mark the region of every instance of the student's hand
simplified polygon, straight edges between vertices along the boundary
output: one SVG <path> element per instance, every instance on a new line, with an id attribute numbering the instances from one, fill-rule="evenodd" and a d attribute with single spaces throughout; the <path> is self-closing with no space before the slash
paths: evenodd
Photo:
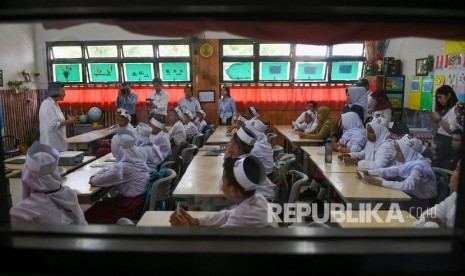
<path id="1" fill-rule="evenodd" d="M 303 132 L 299 132 L 299 137 L 302 138 L 306 138 L 306 134 Z"/>
<path id="2" fill-rule="evenodd" d="M 382 186 L 382 180 L 379 179 L 375 177 L 371 176 L 365 176 L 364 181 L 365 179 L 365 182 L 369 184 L 378 186 Z"/>
<path id="3" fill-rule="evenodd" d="M 340 145 L 334 140 L 332 142 L 332 147 L 334 151 L 338 151 L 338 149 Z"/>
<path id="4" fill-rule="evenodd" d="M 429 113 L 429 115 L 432 119 L 436 120 L 440 119 L 440 115 L 436 112 L 433 112 Z"/>
<path id="5" fill-rule="evenodd" d="M 176 211 L 171 214 L 170 219 L 169 221 L 172 227 L 189 227 L 189 224 L 186 218 L 181 215 L 178 215 L 177 216 Z"/>
<path id="6" fill-rule="evenodd" d="M 346 153 L 338 155 L 338 159 L 342 161 L 343 160 L 346 158 L 350 158 L 350 154 L 347 154 Z"/>
<path id="7" fill-rule="evenodd" d="M 359 170 L 357 171 L 357 175 L 358 177 L 358 173 L 362 173 L 366 176 L 368 176 L 369 175 L 367 170 L 361 169 L 363 170 Z"/>
<path id="8" fill-rule="evenodd" d="M 179 212 L 181 216 L 182 216 L 186 219 L 190 226 L 194 227 L 199 226 L 198 220 L 190 215 L 189 213 L 182 208 L 179 208 Z"/>
<path id="9" fill-rule="evenodd" d="M 358 160 L 357 160 L 353 158 L 349 157 L 347 158 L 348 157 L 344 158 L 344 163 L 347 165 L 353 166 L 357 166 L 358 164 Z"/>
<path id="10" fill-rule="evenodd" d="M 298 128 L 294 131 L 300 132 L 304 132 L 304 129 L 300 128 Z"/>

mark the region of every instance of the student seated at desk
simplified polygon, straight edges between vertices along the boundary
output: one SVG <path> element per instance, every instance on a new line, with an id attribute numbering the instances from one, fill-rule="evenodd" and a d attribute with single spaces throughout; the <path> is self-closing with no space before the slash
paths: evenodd
<path id="1" fill-rule="evenodd" d="M 62 182 L 58 168 L 59 154 L 57 150 L 47 145 L 36 142 L 28 150 L 24 168 L 22 172 L 23 200 L 15 207 L 11 208 L 10 213 L 11 223 L 18 223 L 58 224 L 74 224 L 87 225 L 84 215 L 80 207 L 76 194 L 68 187 L 62 186 Z"/>
<path id="2" fill-rule="evenodd" d="M 316 115 L 317 102 L 312 100 L 307 102 L 307 110 L 301 113 L 297 119 L 296 118 L 295 123 L 300 124 L 304 123 L 305 117 L 308 111 L 311 111 Z"/>
<path id="3" fill-rule="evenodd" d="M 144 123 L 138 123 L 140 124 L 136 127 L 136 131 L 138 134 L 136 142 L 136 145 L 139 150 L 144 158 L 148 167 L 151 172 L 157 170 L 157 166 L 162 163 L 164 159 L 159 147 L 150 140 L 150 135 L 152 132 L 152 128 L 148 125 Z"/>
<path id="4" fill-rule="evenodd" d="M 183 114 L 183 122 L 186 135 L 186 139 L 187 143 L 191 143 L 194 136 L 195 136 L 200 133 L 199 132 L 196 126 L 193 121 L 196 117 L 196 114 L 194 114 L 187 110 Z"/>
<path id="5" fill-rule="evenodd" d="M 333 150 L 343 153 L 360 152 L 365 146 L 367 140 L 367 136 L 365 128 L 363 124 L 358 115 L 354 112 L 348 112 L 341 115 L 341 126 L 343 129 L 343 134 L 339 141 L 332 140 L 333 146 Z"/>
<path id="6" fill-rule="evenodd" d="M 161 154 L 162 152 L 163 160 L 164 160 L 169 156 L 171 155 L 171 146 L 170 139 L 169 135 L 165 132 L 162 130 L 165 128 L 165 124 L 161 121 L 163 119 L 155 117 L 149 120 L 152 127 L 152 132 L 155 136 L 153 138 L 153 143 L 159 147 Z"/>
<path id="7" fill-rule="evenodd" d="M 257 119 L 249 121 L 246 122 L 246 127 L 254 132 L 257 138 L 256 142 L 255 142 L 251 151 L 251 155 L 257 157 L 264 167 L 267 175 L 272 174 L 275 164 L 273 158 L 273 150 L 271 145 L 268 141 L 268 137 L 264 134 L 267 128 L 267 127 L 264 123 Z"/>
<path id="8" fill-rule="evenodd" d="M 447 198 L 438 204 L 422 213 L 418 221 L 414 226 L 420 228 L 422 227 L 433 228 L 445 227 L 450 228 L 454 227 L 456 215 L 457 193 L 459 183 L 460 167 L 460 161 L 459 161 L 456 168 L 450 178 L 449 187 L 452 192 Z"/>
<path id="9" fill-rule="evenodd" d="M 206 112 L 203 110 L 199 110 L 196 115 L 197 117 L 196 123 L 197 129 L 199 133 L 205 134 L 206 130 L 207 130 L 208 126 L 207 122 L 205 120 L 206 116 Z"/>
<path id="10" fill-rule="evenodd" d="M 89 223 L 112 224 L 116 223 L 119 218 L 124 217 L 134 220 L 140 219 L 141 214 L 145 201 L 147 189 L 147 182 L 149 175 L 149 170 L 140 152 L 135 146 L 135 138 L 130 131 L 121 128 L 113 138 L 117 142 L 112 145 L 112 152 L 116 159 L 116 164 L 110 167 L 102 169 L 96 174 L 90 178 L 89 183 L 94 186 L 107 187 L 115 186 L 119 192 L 118 196 L 96 203 L 89 209 L 85 213 L 86 218 Z"/>
<path id="11" fill-rule="evenodd" d="M 227 149 L 226 157 L 240 158 L 244 158 L 250 155 L 252 155 L 252 151 L 256 142 L 257 138 L 255 134 L 252 130 L 245 126 L 243 126 L 233 135 Z M 261 194 L 270 201 L 275 201 L 276 197 L 276 191 L 277 187 L 267 178 L 263 182 L 258 185 L 257 189 L 257 193 Z M 261 161 L 259 160 L 262 165 Z M 220 185 L 221 187 L 221 180 Z"/>
<path id="12" fill-rule="evenodd" d="M 223 185 L 222 190 L 225 197 L 234 201 L 237 206 L 230 210 L 223 210 L 212 215 L 194 218 L 181 208 L 179 209 L 179 213 L 173 212 L 170 218 L 170 222 L 172 226 L 198 227 L 199 226 L 222 227 L 277 227 L 277 223 L 268 223 L 267 207 L 268 203 L 266 199 L 261 195 L 255 192 L 260 183 L 266 178 L 263 167 L 258 160 L 258 159 L 252 156 L 238 159 L 229 157 L 225 159 L 223 166 L 224 168 L 222 178 Z"/>
<path id="13" fill-rule="evenodd" d="M 402 209 L 407 209 L 413 207 L 427 208 L 432 206 L 437 193 L 436 177 L 431 167 L 431 160 L 424 157 L 412 148 L 412 144 L 408 143 L 404 140 L 398 140 L 395 142 L 396 152 L 396 158 L 399 164 L 391 167 L 366 170 L 361 170 L 366 176 L 364 180 L 369 184 L 376 185 L 403 191 L 412 196 L 412 201 L 399 203 Z M 385 179 L 380 180 L 371 176 L 380 176 Z"/>
<path id="14" fill-rule="evenodd" d="M 168 133 L 169 137 L 172 142 L 171 147 L 173 156 L 178 154 L 178 150 L 180 146 L 186 143 L 186 132 L 183 124 L 182 121 L 184 119 L 184 115 L 179 107 L 176 107 L 176 108 L 169 111 L 168 116 L 168 122 L 172 124 L 173 124 L 171 128 Z"/>
<path id="15" fill-rule="evenodd" d="M 309 139 L 324 140 L 329 137 L 330 137 L 333 130 L 335 126 L 335 122 L 334 121 L 331 117 L 330 111 L 328 107 L 323 106 L 318 108 L 317 116 L 318 122 L 316 129 L 309 133 L 302 133 L 304 132 L 299 133 L 299 138 Z"/>
<path id="16" fill-rule="evenodd" d="M 396 159 L 396 151 L 394 141 L 388 138 L 390 133 L 386 126 L 388 122 L 385 118 L 376 118 L 366 126 L 367 132 L 367 142 L 364 150 L 357 152 L 345 153 L 338 156 L 339 159 L 343 160 L 346 165 L 356 165 L 362 169 L 373 169 L 391 167 L 389 166 L 395 165 Z"/>
<path id="17" fill-rule="evenodd" d="M 234 130 L 237 130 L 244 125 L 245 122 L 248 121 L 255 119 L 259 117 L 259 113 L 257 109 L 253 106 L 251 106 L 245 110 L 239 117 L 235 124 L 228 128 L 227 132 L 230 133 Z"/>
<path id="18" fill-rule="evenodd" d="M 307 110 L 309 111 L 305 112 L 304 121 L 301 123 L 297 123 L 297 127 L 296 131 L 307 133 L 311 133 L 314 129 L 315 130 L 318 124 L 316 113 L 316 112 L 312 110 Z"/>

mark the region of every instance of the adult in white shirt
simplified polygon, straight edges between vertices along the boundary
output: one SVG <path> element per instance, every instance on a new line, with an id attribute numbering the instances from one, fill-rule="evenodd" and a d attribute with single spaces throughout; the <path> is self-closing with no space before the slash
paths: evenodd
<path id="1" fill-rule="evenodd" d="M 144 158 L 148 167 L 150 171 L 157 171 L 157 166 L 163 162 L 164 158 L 158 146 L 150 140 L 150 136 L 152 132 L 152 128 L 148 125 L 144 123 L 139 123 L 137 127 L 136 126 L 136 131 L 138 134 L 136 142 L 136 146 L 139 150 Z"/>
<path id="2" fill-rule="evenodd" d="M 457 166 L 450 178 L 449 187 L 452 192 L 446 199 L 438 204 L 422 213 L 418 221 L 414 226 L 420 228 L 422 227 L 433 228 L 445 227 L 450 228 L 454 227 L 456 215 L 457 193 L 459 183 L 460 167 L 460 160 Z"/>
<path id="3" fill-rule="evenodd" d="M 40 106 L 39 113 L 40 143 L 48 145 L 55 148 L 59 151 L 64 151 L 68 150 L 68 145 L 66 133 L 66 126 L 73 123 L 77 122 L 80 116 L 70 117 L 66 120 L 64 115 L 60 109 L 57 102 L 63 100 L 66 95 L 64 84 L 60 83 L 50 83 L 48 89 L 48 93 L 49 97 L 44 100 Z"/>
<path id="4" fill-rule="evenodd" d="M 145 163 L 144 158 L 135 146 L 136 140 L 132 132 L 125 129 L 119 129 L 117 134 L 112 138 L 117 142 L 112 145 L 112 152 L 115 157 L 116 161 L 114 165 L 104 168 L 91 177 L 89 182 L 92 186 L 107 187 L 115 187 L 119 193 L 116 197 L 95 203 L 85 212 L 85 216 L 88 223 L 111 224 L 115 224 L 119 218 L 124 217 L 134 220 L 140 219 L 145 200 L 146 194 L 148 188 L 147 183 L 149 176 L 149 169 Z"/>
<path id="5" fill-rule="evenodd" d="M 263 167 L 257 159 L 251 156 L 240 159 L 229 157 L 225 159 L 223 166 L 224 168 L 222 178 L 223 183 L 222 190 L 225 197 L 234 201 L 236 205 L 232 210 L 223 210 L 211 215 L 194 218 L 180 207 L 179 213 L 173 212 L 170 218 L 170 222 L 172 226 L 184 226 L 195 227 L 199 226 L 212 227 L 278 227 L 277 222 L 268 222 L 267 208 L 268 202 L 262 195 L 256 193 L 256 190 L 260 183 L 266 178 Z"/>
<path id="6" fill-rule="evenodd" d="M 305 117 L 308 111 L 314 111 L 316 115 L 317 102 L 312 100 L 307 102 L 307 110 L 301 113 L 297 119 L 296 118 L 295 123 L 300 124 L 304 123 Z"/>
<path id="7" fill-rule="evenodd" d="M 152 134 L 156 136 L 153 137 L 153 143 L 158 146 L 163 156 L 163 160 L 164 160 L 169 156 L 171 155 L 171 146 L 170 139 L 169 135 L 165 132 L 162 130 L 165 128 L 165 124 L 161 121 L 161 118 L 153 118 L 149 121 L 152 127 Z"/>
<path id="8" fill-rule="evenodd" d="M 194 97 L 193 96 L 193 90 L 192 86 L 186 86 L 184 89 L 185 97 L 179 100 L 178 105 L 182 112 L 190 111 L 191 113 L 195 115 L 201 108 L 199 101 Z"/>
<path id="9" fill-rule="evenodd" d="M 147 100 L 147 104 L 150 110 L 149 119 L 150 119 L 157 115 L 164 119 L 165 121 L 167 114 L 167 112 L 169 97 L 168 93 L 166 91 L 162 90 L 162 80 L 159 78 L 155 78 L 154 80 L 153 78 L 153 83 L 155 90 L 155 91 L 150 94 L 148 99 Z"/>
<path id="10" fill-rule="evenodd" d="M 169 111 L 168 116 L 168 120 L 172 125 L 168 133 L 169 137 L 173 141 L 171 149 L 172 149 L 172 154 L 176 156 L 179 146 L 186 142 L 186 133 L 182 119 L 184 118 L 184 114 L 181 112 L 180 108 L 176 107 L 175 109 Z"/>
<path id="11" fill-rule="evenodd" d="M 444 162 L 443 161 L 452 150 L 452 139 L 451 134 L 456 129 L 458 124 L 456 110 L 456 104 L 458 101 L 456 94 L 451 86 L 443 85 L 436 90 L 436 111 L 429 114 L 431 119 L 439 125 L 433 124 L 433 128 L 437 128 L 437 132 L 434 138 L 436 145 L 436 151 L 437 157 L 433 160 L 435 164 Z"/>
<path id="12" fill-rule="evenodd" d="M 191 143 L 194 136 L 195 136 L 200 133 L 199 132 L 196 126 L 193 122 L 193 121 L 196 117 L 197 116 L 189 111 L 185 111 L 184 113 L 183 122 L 185 130 L 186 136 L 186 141 L 189 143 Z"/>
<path id="13" fill-rule="evenodd" d="M 58 168 L 59 154 L 57 150 L 47 145 L 40 144 L 36 141 L 28 151 L 25 166 L 22 172 L 23 200 L 9 211 L 12 223 L 33 223 L 53 225 L 68 224 L 74 224 L 87 225 L 84 215 L 79 205 L 76 193 L 69 188 L 62 186 L 62 182 Z"/>

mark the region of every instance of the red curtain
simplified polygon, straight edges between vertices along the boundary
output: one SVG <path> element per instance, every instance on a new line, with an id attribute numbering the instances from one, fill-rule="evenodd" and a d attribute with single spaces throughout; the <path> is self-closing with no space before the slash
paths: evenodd
<path id="1" fill-rule="evenodd" d="M 238 111 L 244 110 L 253 104 L 259 111 L 264 110 L 282 111 L 291 110 L 305 110 L 307 101 L 313 100 L 317 102 L 319 106 L 326 106 L 330 108 L 330 110 L 337 111 L 342 110 L 346 101 L 345 86 L 303 87 L 289 87 L 267 86 L 263 87 L 249 86 L 230 86 L 231 96 L 235 101 Z"/>
<path id="2" fill-rule="evenodd" d="M 98 106 L 104 110 L 116 110 L 115 103 L 120 87 L 118 86 L 108 86 L 104 87 L 66 87 L 66 97 L 59 104 L 63 111 L 81 109 L 86 110 L 93 106 Z M 177 86 L 175 87 L 168 87 L 162 88 L 169 93 L 169 106 L 176 106 L 180 98 L 184 97 L 184 86 Z M 137 106 L 142 107 L 146 105 L 146 99 L 150 93 L 154 91 L 154 87 L 139 87 L 135 86 L 130 89 L 137 94 L 138 98 Z"/>

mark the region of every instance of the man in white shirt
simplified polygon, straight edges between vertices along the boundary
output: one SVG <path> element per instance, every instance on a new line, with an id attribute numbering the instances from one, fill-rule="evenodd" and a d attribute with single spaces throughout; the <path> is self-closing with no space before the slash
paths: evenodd
<path id="1" fill-rule="evenodd" d="M 194 97 L 193 96 L 193 89 L 191 86 L 187 86 L 184 88 L 185 96 L 185 97 L 179 100 L 178 105 L 178 106 L 184 114 L 187 110 L 191 112 L 193 114 L 197 114 L 197 111 L 201 110 L 201 107 L 199 101 Z"/>
<path id="2" fill-rule="evenodd" d="M 63 100 L 66 95 L 65 91 L 64 84 L 60 83 L 51 83 L 48 88 L 48 93 L 49 97 L 42 102 L 39 111 L 40 137 L 40 143 L 48 145 L 60 151 L 64 151 L 68 150 L 68 145 L 66 133 L 66 125 L 74 123 L 78 121 L 79 117 L 80 116 L 70 117 L 66 120 L 57 103 L 59 101 Z"/>
<path id="3" fill-rule="evenodd" d="M 169 97 L 168 93 L 166 91 L 162 90 L 162 80 L 159 78 L 155 78 L 153 81 L 153 86 L 154 84 L 155 91 L 150 94 L 148 99 L 147 100 L 147 104 L 150 109 L 150 113 L 149 118 L 150 119 L 157 115 L 161 117 L 165 120 L 167 115 L 167 109 L 168 105 Z"/>

